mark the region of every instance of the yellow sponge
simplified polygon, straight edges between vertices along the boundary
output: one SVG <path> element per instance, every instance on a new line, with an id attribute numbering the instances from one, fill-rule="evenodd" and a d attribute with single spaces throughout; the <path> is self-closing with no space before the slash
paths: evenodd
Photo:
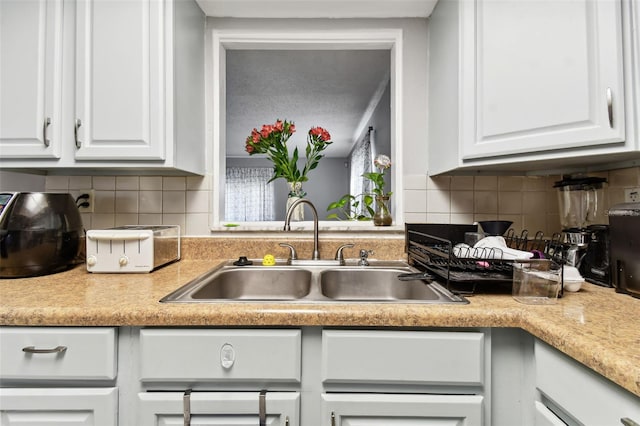
<path id="1" fill-rule="evenodd" d="M 275 257 L 274 256 L 270 254 L 266 254 L 263 258 L 262 265 L 267 266 L 274 266 L 276 263 Z"/>

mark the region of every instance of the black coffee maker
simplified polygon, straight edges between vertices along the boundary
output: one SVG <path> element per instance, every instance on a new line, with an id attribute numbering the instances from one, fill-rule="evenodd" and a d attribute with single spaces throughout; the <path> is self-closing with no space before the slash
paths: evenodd
<path id="1" fill-rule="evenodd" d="M 584 279 L 589 282 L 603 286 L 612 287 L 610 264 L 610 246 L 609 225 L 591 225 L 586 228 L 590 238 L 586 251 L 579 265 L 579 270 Z"/>

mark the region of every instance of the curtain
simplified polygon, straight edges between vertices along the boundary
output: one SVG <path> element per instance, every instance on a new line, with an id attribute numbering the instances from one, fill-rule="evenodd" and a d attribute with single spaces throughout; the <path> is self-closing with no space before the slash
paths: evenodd
<path id="1" fill-rule="evenodd" d="M 274 187 L 273 183 L 266 184 L 273 175 L 273 169 L 269 168 L 257 168 L 227 167 L 226 172 L 225 199 L 225 221 L 271 221 L 275 220 L 274 192 Z"/>
<path id="2" fill-rule="evenodd" d="M 351 167 L 350 178 L 350 194 L 356 196 L 357 199 L 361 200 L 361 194 L 372 192 L 372 182 L 361 175 L 372 171 L 372 141 L 374 130 L 371 126 L 369 129 L 360 141 L 355 146 L 351 153 L 350 160 Z M 366 213 L 362 202 L 359 207 L 360 213 Z"/>

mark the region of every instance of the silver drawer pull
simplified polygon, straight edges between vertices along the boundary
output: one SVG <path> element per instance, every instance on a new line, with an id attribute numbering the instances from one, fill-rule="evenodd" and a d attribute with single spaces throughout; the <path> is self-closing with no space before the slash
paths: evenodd
<path id="1" fill-rule="evenodd" d="M 331 412 L 331 426 L 335 426 L 336 425 L 335 421 L 336 423 L 335 413 L 333 412 Z"/>
<path id="2" fill-rule="evenodd" d="M 625 417 L 620 419 L 621 423 L 625 426 L 640 426 L 638 423 L 633 420 L 629 418 Z"/>
<path id="3" fill-rule="evenodd" d="M 191 424 L 191 408 L 190 403 L 191 389 L 187 389 L 189 390 L 186 390 L 183 396 L 183 414 L 184 426 L 190 426 Z"/>
<path id="4" fill-rule="evenodd" d="M 50 349 L 37 349 L 37 348 L 33 346 L 23 347 L 22 351 L 26 353 L 39 354 L 63 353 L 67 350 L 67 346 L 58 346 L 54 348 Z"/>
<path id="5" fill-rule="evenodd" d="M 266 390 L 261 390 L 259 396 L 259 425 L 262 426 L 266 426 Z"/>

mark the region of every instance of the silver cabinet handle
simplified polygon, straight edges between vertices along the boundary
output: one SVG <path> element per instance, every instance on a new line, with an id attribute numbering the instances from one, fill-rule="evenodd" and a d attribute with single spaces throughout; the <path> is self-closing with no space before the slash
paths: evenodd
<path id="1" fill-rule="evenodd" d="M 44 121 L 43 128 L 43 142 L 46 148 L 50 146 L 50 141 L 47 137 L 47 132 L 48 128 L 51 123 L 51 119 L 50 117 L 46 117 Z"/>
<path id="2" fill-rule="evenodd" d="M 612 91 L 610 87 L 608 87 L 606 92 L 607 102 L 608 115 L 609 123 L 610 127 L 613 128 L 613 108 Z"/>
<path id="3" fill-rule="evenodd" d="M 266 426 L 266 390 L 261 390 L 259 394 L 259 425 L 262 426 Z"/>
<path id="4" fill-rule="evenodd" d="M 621 423 L 625 426 L 640 426 L 640 424 L 629 418 L 625 417 L 620 419 Z"/>
<path id="5" fill-rule="evenodd" d="M 191 406 L 190 401 L 191 393 L 191 389 L 188 389 L 184 392 L 183 397 L 183 425 L 186 426 L 190 426 L 191 424 Z"/>
<path id="6" fill-rule="evenodd" d="M 82 142 L 78 140 L 78 130 L 81 126 L 82 125 L 82 121 L 80 119 L 76 119 L 75 122 L 74 131 L 74 135 L 75 145 L 77 149 L 81 148 Z"/>
<path id="7" fill-rule="evenodd" d="M 54 348 L 48 349 L 39 349 L 33 346 L 23 347 L 22 351 L 26 353 L 39 354 L 63 353 L 67 350 L 67 346 L 58 346 Z"/>
<path id="8" fill-rule="evenodd" d="M 335 420 L 336 422 L 335 417 L 335 413 L 333 412 L 331 412 L 331 426 L 335 426 L 336 425 Z"/>
<path id="9" fill-rule="evenodd" d="M 290 425 L 290 421 L 288 416 L 286 416 L 285 419 L 285 426 L 289 426 Z"/>

